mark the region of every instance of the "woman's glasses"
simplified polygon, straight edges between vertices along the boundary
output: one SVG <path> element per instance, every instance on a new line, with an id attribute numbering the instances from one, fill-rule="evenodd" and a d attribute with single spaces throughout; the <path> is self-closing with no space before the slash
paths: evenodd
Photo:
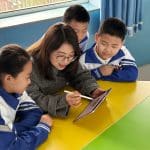
<path id="1" fill-rule="evenodd" d="M 57 60 L 62 62 L 63 61 L 67 60 L 68 62 L 72 62 L 76 60 L 77 58 L 78 57 L 74 56 L 67 57 L 63 55 L 57 55 L 56 58 Z"/>

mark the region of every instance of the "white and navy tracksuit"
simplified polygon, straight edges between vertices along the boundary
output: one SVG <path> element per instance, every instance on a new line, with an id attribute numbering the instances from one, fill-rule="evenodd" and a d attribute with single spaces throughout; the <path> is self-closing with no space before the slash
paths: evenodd
<path id="1" fill-rule="evenodd" d="M 45 124 L 41 122 L 39 123 L 40 118 L 42 114 L 42 112 L 32 99 L 28 96 L 26 92 L 19 96 L 18 94 L 10 94 L 5 91 L 1 86 L 0 88 L 0 149 L 3 150 L 35 150 L 37 146 L 43 142 L 48 136 L 48 134 L 50 131 L 50 127 Z"/>
<path id="2" fill-rule="evenodd" d="M 81 50 L 82 54 L 83 53 L 87 50 L 87 48 L 89 37 L 89 33 L 87 32 L 86 36 L 80 41 L 79 46 Z"/>
<path id="3" fill-rule="evenodd" d="M 124 46 L 120 49 L 116 55 L 109 59 L 105 61 L 100 58 L 97 54 L 95 50 L 94 51 L 95 43 L 90 49 L 86 50 L 84 54 L 80 57 L 80 62 L 83 68 L 86 69 L 90 70 L 92 75 L 97 79 L 101 79 L 103 80 L 123 82 L 134 81 L 137 79 L 138 73 L 137 64 L 136 66 L 135 60 L 126 47 Z M 103 76 L 100 71 L 99 67 L 100 68 L 103 65 L 114 65 L 119 67 L 119 69 L 115 70 L 114 70 L 112 74 L 108 76 Z"/>

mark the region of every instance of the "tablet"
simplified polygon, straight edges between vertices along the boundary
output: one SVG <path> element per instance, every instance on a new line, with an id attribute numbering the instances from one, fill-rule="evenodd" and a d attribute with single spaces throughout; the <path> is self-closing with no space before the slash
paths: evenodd
<path id="1" fill-rule="evenodd" d="M 108 95 L 111 90 L 111 88 L 105 91 L 98 97 L 89 102 L 89 103 L 85 108 L 73 121 L 74 122 L 75 122 L 88 115 L 89 114 L 93 113 L 102 103 L 105 99 L 107 95 Z"/>

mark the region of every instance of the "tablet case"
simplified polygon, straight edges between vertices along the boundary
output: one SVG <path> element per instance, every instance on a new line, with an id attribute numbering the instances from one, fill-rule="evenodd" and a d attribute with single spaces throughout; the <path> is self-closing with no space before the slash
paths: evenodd
<path id="1" fill-rule="evenodd" d="M 89 114 L 93 113 L 101 104 L 105 99 L 107 95 L 108 95 L 111 90 L 111 88 L 103 92 L 100 96 L 96 98 L 91 101 L 90 102 L 85 108 L 73 121 L 74 122 L 75 122 L 88 115 Z"/>

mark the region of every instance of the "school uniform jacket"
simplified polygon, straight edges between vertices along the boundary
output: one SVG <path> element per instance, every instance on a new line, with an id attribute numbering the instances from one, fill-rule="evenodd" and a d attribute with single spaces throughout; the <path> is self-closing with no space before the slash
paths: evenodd
<path id="1" fill-rule="evenodd" d="M 79 46 L 81 50 L 82 54 L 83 53 L 87 50 L 87 48 L 89 37 L 89 33 L 87 32 L 86 36 L 80 41 Z"/>
<path id="2" fill-rule="evenodd" d="M 17 94 L 8 94 L 4 89 L 0 87 L 0 149 L 3 150 L 33 150 L 46 139 L 50 130 L 50 129 L 46 124 L 42 123 L 38 123 L 40 118 L 42 114 L 42 112 L 32 99 L 28 96 L 26 92 L 25 92 L 20 96 Z"/>
<path id="3" fill-rule="evenodd" d="M 102 62 L 94 49 L 95 43 L 91 48 L 86 51 L 80 58 L 80 62 L 84 70 L 85 69 L 90 70 L 92 75 L 97 79 L 107 80 L 114 81 L 126 82 L 127 81 L 134 81 L 137 79 L 138 73 L 137 64 L 136 66 L 135 60 L 128 50 L 125 46 L 122 46 L 122 47 L 115 56 L 112 57 L 107 63 L 107 65 L 113 65 L 117 66 L 120 68 L 116 70 L 114 70 L 112 74 L 108 76 L 103 76 L 101 73 L 99 68 L 103 65 L 106 65 Z"/>
<path id="4" fill-rule="evenodd" d="M 50 79 L 45 79 L 43 75 L 41 74 L 37 65 L 38 61 L 35 56 L 33 64 L 33 68 L 31 78 L 31 83 L 27 89 L 28 94 L 31 96 L 42 109 L 43 111 L 47 113 L 47 111 L 50 115 L 59 117 L 63 117 L 67 116 L 69 110 L 69 106 L 67 102 L 66 101 L 66 94 L 62 91 L 68 84 L 85 95 L 89 95 L 90 97 L 90 93 L 97 88 L 98 88 L 98 84 L 97 84 L 95 79 L 91 75 L 89 71 L 85 70 L 83 70 L 80 64 L 81 63 L 78 63 L 77 72 L 73 74 L 72 71 L 72 67 L 68 68 L 67 67 L 68 71 L 67 75 L 64 75 L 62 71 L 58 71 L 57 69 L 53 68 L 52 67 L 52 71 L 54 79 L 48 80 Z M 67 76 L 68 74 L 69 78 Z"/>

